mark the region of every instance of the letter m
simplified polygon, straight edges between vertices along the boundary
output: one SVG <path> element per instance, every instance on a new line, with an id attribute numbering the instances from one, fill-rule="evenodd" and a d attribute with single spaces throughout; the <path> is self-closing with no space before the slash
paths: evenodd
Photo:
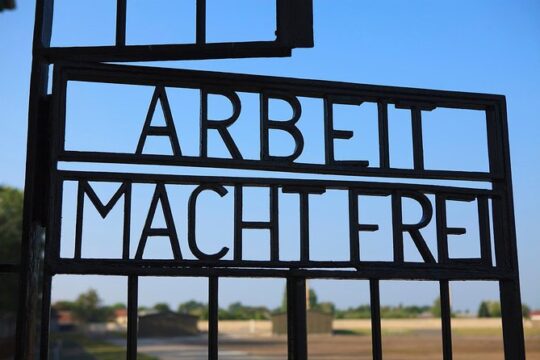
<path id="1" fill-rule="evenodd" d="M 124 181 L 118 189 L 106 204 L 101 201 L 95 192 L 87 181 L 81 180 L 78 185 L 76 223 L 75 246 L 75 259 L 81 259 L 82 238 L 83 228 L 84 205 L 85 195 L 88 197 L 95 208 L 103 219 L 107 216 L 123 195 L 124 197 L 124 213 L 123 236 L 123 250 L 122 259 L 129 259 L 130 224 L 131 194 L 131 183 Z"/>

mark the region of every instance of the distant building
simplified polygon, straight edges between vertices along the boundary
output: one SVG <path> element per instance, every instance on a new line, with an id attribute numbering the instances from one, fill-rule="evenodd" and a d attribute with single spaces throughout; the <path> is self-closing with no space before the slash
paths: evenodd
<path id="1" fill-rule="evenodd" d="M 70 331 L 76 328 L 77 324 L 73 315 L 72 311 L 68 310 L 57 310 L 53 308 L 51 310 L 51 322 L 50 326 L 52 331 Z"/>
<path id="2" fill-rule="evenodd" d="M 149 313 L 139 316 L 138 333 L 140 337 L 170 337 L 195 335 L 199 333 L 197 325 L 198 317 L 186 314 L 181 314 L 168 311 L 170 312 L 163 312 Z"/>
<path id="3" fill-rule="evenodd" d="M 122 328 L 125 329 L 127 329 L 127 324 L 128 320 L 127 313 L 127 309 L 117 309 L 114 311 L 115 323 L 118 325 Z"/>
<path id="4" fill-rule="evenodd" d="M 540 310 L 533 310 L 535 311 L 530 311 L 529 315 L 531 320 L 538 321 L 540 321 Z"/>
<path id="5" fill-rule="evenodd" d="M 307 310 L 307 334 L 331 334 L 333 330 L 333 315 L 312 310 Z M 272 333 L 278 335 L 287 334 L 287 313 L 278 314 L 272 315 L 271 322 L 272 320 Z"/>

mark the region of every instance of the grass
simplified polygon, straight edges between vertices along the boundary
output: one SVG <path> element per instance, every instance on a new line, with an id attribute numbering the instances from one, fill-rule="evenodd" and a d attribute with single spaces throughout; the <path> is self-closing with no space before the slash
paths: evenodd
<path id="1" fill-rule="evenodd" d="M 62 358 L 77 360 L 113 360 L 125 358 L 126 354 L 126 350 L 124 347 L 107 342 L 102 340 L 92 339 L 81 334 L 57 334 L 51 338 L 53 343 L 57 342 L 61 342 L 62 346 L 60 351 Z M 143 360 L 157 360 L 157 358 L 139 353 L 136 359 Z"/>

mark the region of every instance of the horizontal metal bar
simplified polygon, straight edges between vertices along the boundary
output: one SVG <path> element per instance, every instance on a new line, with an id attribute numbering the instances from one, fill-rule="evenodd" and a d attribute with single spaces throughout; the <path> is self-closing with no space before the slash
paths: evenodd
<path id="1" fill-rule="evenodd" d="M 233 89 L 240 92 L 260 92 L 265 89 L 282 90 L 300 97 L 314 97 L 321 98 L 327 95 L 336 96 L 347 96 L 367 101 L 384 101 L 391 104 L 402 103 L 428 103 L 433 106 L 484 110 L 488 107 L 492 106 L 505 99 L 503 95 L 412 88 L 348 83 L 343 82 L 242 74 L 204 71 L 106 64 L 70 63 L 64 62 L 57 64 L 59 72 L 63 73 L 64 80 L 151 85 L 161 85 L 175 87 L 199 88 L 204 85 L 220 88 Z"/>
<path id="2" fill-rule="evenodd" d="M 353 270 L 349 269 L 305 269 L 263 268 L 262 263 L 256 264 L 257 268 L 243 268 L 235 267 L 231 268 L 219 267 L 195 267 L 196 262 L 192 261 L 191 266 L 173 266 L 173 260 L 134 260 L 126 261 L 122 260 L 90 259 L 77 260 L 71 259 L 62 259 L 49 264 L 51 271 L 55 274 L 133 275 L 144 276 L 190 276 L 247 277 L 288 277 L 295 276 L 309 278 L 361 279 L 430 280 L 490 280 L 513 279 L 515 274 L 500 268 L 483 269 L 469 267 L 465 268 L 456 266 L 452 267 L 439 265 L 413 264 L 404 264 L 392 265 L 373 262 L 367 262 Z M 268 262 L 270 266 L 277 262 Z M 245 260 L 240 263 L 250 263 Z"/>
<path id="3" fill-rule="evenodd" d="M 38 49 L 38 53 L 51 63 L 69 60 L 76 61 L 82 59 L 86 61 L 155 61 L 178 60 L 187 60 L 264 57 L 287 57 L 291 55 L 291 47 L 279 43 L 275 41 L 255 41 L 251 42 L 229 42 L 225 43 L 185 44 L 139 45 L 113 46 L 64 47 L 54 47 Z"/>
<path id="4" fill-rule="evenodd" d="M 177 156 L 146 154 L 138 155 L 122 153 L 89 152 L 73 151 L 62 151 L 58 157 L 58 161 L 75 162 L 114 163 L 131 164 L 141 164 L 154 165 L 158 163 L 162 165 L 172 165 L 202 167 L 213 167 L 239 169 L 308 173 L 366 176 L 414 178 L 474 181 L 491 181 L 499 178 L 484 172 L 452 171 L 438 170 L 426 170 L 379 168 L 370 168 L 347 165 L 334 165 L 299 163 L 290 163 L 271 161 L 242 159 L 244 160 L 217 158 L 204 158 L 192 156 Z"/>
<path id="5" fill-rule="evenodd" d="M 388 193 L 392 191 L 405 190 L 435 194 L 439 193 L 450 194 L 460 194 L 467 195 L 497 197 L 498 193 L 492 190 L 471 188 L 432 185 L 397 183 L 368 182 L 356 181 L 324 180 L 302 179 L 270 178 L 242 177 L 227 177 L 184 175 L 150 174 L 142 173 L 123 173 L 101 172 L 69 171 L 61 170 L 56 173 L 60 179 L 66 181 L 77 181 L 81 180 L 101 182 L 116 182 L 149 183 L 184 184 L 190 185 L 195 184 L 216 184 L 224 186 L 240 185 L 258 187 L 271 186 L 316 188 L 337 189 L 347 190 L 351 189 L 379 191 Z"/>
<path id="6" fill-rule="evenodd" d="M 0 275 L 3 273 L 16 273 L 20 271 L 20 265 L 18 264 L 14 264 L 2 263 L 4 264 L 0 264 Z"/>

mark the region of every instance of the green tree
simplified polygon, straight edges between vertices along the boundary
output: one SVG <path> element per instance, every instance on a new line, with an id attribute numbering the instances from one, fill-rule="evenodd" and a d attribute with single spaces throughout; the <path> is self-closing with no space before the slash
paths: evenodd
<path id="1" fill-rule="evenodd" d="M 204 320 L 208 319 L 208 305 L 194 300 L 190 300 L 190 301 L 183 303 L 178 306 L 177 312 L 194 316 L 197 316 L 199 319 Z"/>
<path id="2" fill-rule="evenodd" d="M 330 314 L 334 314 L 336 310 L 335 307 L 335 305 L 331 302 L 319 302 L 321 303 L 317 303 L 315 307 L 312 307 L 312 309 L 323 313 Z"/>
<path id="3" fill-rule="evenodd" d="M 18 263 L 20 258 L 20 246 L 22 234 L 23 193 L 19 190 L 11 187 L 0 186 L 0 262 L 13 263 Z M 2 275 L 0 278 L 1 283 L 0 298 L 0 312 L 7 312 L 12 313 L 17 311 L 18 277 L 14 275 Z"/>
<path id="4" fill-rule="evenodd" d="M 65 300 L 61 300 L 56 302 L 53 304 L 54 309 L 59 310 L 66 310 L 73 311 L 76 307 L 76 306 L 75 302 Z"/>
<path id="5" fill-rule="evenodd" d="M 127 308 L 126 304 L 122 303 L 116 303 L 110 306 L 113 310 L 126 309 L 127 309 Z"/>
<path id="6" fill-rule="evenodd" d="M 316 293 L 314 290 L 310 288 L 308 292 L 309 304 L 310 308 L 316 308 L 318 304 L 318 298 Z"/>
<path id="7" fill-rule="evenodd" d="M 164 312 L 170 312 L 171 310 L 168 304 L 166 303 L 157 303 L 153 306 L 154 310 L 155 310 L 161 313 Z"/>
<path id="8" fill-rule="evenodd" d="M 113 313 L 112 308 L 102 306 L 102 301 L 99 296 L 96 290 L 90 288 L 88 291 L 79 295 L 75 302 L 75 306 L 73 310 L 75 316 L 79 321 L 84 322 L 102 322 L 106 321 L 112 317 Z"/>
<path id="9" fill-rule="evenodd" d="M 440 297 L 437 297 L 434 301 L 431 307 L 430 311 L 434 318 L 435 317 L 441 317 L 441 304 Z"/>
<path id="10" fill-rule="evenodd" d="M 20 245 L 22 233 L 22 221 L 23 199 L 23 194 L 20 190 L 13 188 L 0 186 L 0 261 L 14 263 L 18 263 L 19 259 Z"/>
<path id="11" fill-rule="evenodd" d="M 528 305 L 524 304 L 522 304 L 522 316 L 525 318 L 530 318 L 530 307 Z"/>
<path id="12" fill-rule="evenodd" d="M 481 302 L 478 311 L 477 316 L 481 318 L 496 317 L 500 317 L 501 315 L 501 311 L 500 302 L 496 301 L 486 301 L 486 300 Z"/>
<path id="13" fill-rule="evenodd" d="M 490 314 L 488 305 L 487 301 L 482 301 L 479 306 L 478 313 L 477 311 L 477 316 L 480 318 L 486 318 L 490 317 Z"/>

